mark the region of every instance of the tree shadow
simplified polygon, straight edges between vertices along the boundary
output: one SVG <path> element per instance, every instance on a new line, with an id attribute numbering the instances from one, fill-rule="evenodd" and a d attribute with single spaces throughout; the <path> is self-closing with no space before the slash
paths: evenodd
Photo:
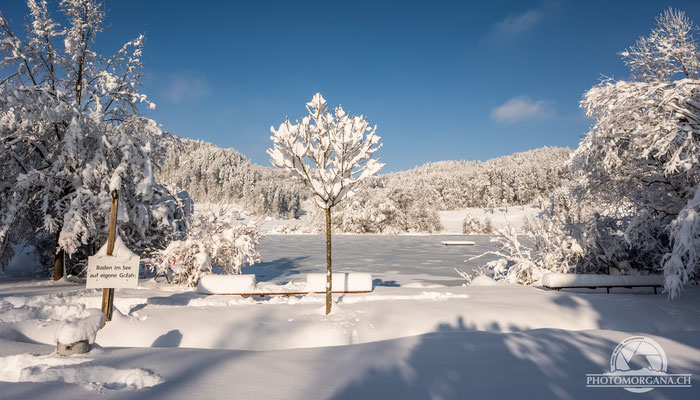
<path id="1" fill-rule="evenodd" d="M 251 266 L 244 266 L 242 269 L 242 273 L 247 274 L 254 274 L 257 282 L 266 282 L 276 279 L 288 277 L 302 273 L 302 263 L 310 258 L 309 256 L 301 256 L 297 257 L 284 257 L 269 261 L 265 261 Z"/>
<path id="2" fill-rule="evenodd" d="M 186 292 L 181 292 L 173 294 L 169 296 L 160 296 L 147 298 L 145 303 L 138 304 L 131 308 L 128 313 L 131 314 L 136 311 L 142 310 L 149 305 L 181 306 L 187 306 L 191 300 L 201 298 L 207 296 L 194 291 L 190 291 Z"/>
<path id="3" fill-rule="evenodd" d="M 386 281 L 379 278 L 373 279 L 372 286 L 373 287 L 383 286 L 386 287 L 400 287 L 400 283 L 399 285 L 395 280 L 386 280 Z"/>
<path id="4" fill-rule="evenodd" d="M 448 399 L 552 398 L 563 399 L 602 397 L 633 398 L 639 395 L 616 388 L 585 388 L 586 373 L 602 373 L 606 371 L 607 362 L 617 342 L 584 332 L 549 329 L 512 333 L 495 333 L 504 330 L 502 326 L 492 332 L 472 330 L 459 318 L 454 326 L 448 323 L 438 325 L 438 332 L 423 335 L 405 360 L 390 367 L 385 366 L 369 368 L 357 379 L 335 393 L 333 399 L 382 398 L 423 399 L 431 398 Z"/>
<path id="5" fill-rule="evenodd" d="M 580 302 L 573 296 L 561 295 L 556 297 L 551 301 L 559 306 L 566 307 L 575 310 L 579 309 L 581 306 Z"/>
<path id="6" fill-rule="evenodd" d="M 177 329 L 168 332 L 162 335 L 155 339 L 151 346 L 152 347 L 178 347 L 182 341 L 183 336 L 181 332 Z"/>

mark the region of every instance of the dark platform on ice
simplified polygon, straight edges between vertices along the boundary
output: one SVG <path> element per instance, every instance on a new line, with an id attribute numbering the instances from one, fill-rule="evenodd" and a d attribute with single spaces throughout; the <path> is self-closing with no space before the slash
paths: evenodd
<path id="1" fill-rule="evenodd" d="M 233 293 L 216 293 L 216 295 L 239 295 L 244 297 L 257 296 L 263 297 L 266 296 L 290 296 L 297 295 L 320 294 L 325 294 L 325 291 L 318 292 L 318 291 L 309 292 L 305 291 L 299 291 L 297 292 L 263 292 Z M 372 293 L 372 291 L 332 291 L 333 294 L 351 294 Z"/>
<path id="2" fill-rule="evenodd" d="M 657 288 L 663 288 L 663 285 L 645 284 L 640 285 L 601 285 L 595 286 L 573 285 L 559 286 L 543 285 L 545 288 L 558 291 L 562 289 L 566 289 L 585 288 L 594 290 L 600 288 L 606 288 L 609 294 L 611 288 L 629 288 L 627 289 L 642 287 L 646 287 L 653 288 L 655 294 L 657 294 Z"/>

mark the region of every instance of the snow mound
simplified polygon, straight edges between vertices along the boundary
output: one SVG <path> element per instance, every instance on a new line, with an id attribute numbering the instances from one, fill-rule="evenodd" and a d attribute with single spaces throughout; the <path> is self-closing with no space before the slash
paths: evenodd
<path id="1" fill-rule="evenodd" d="M 197 292 L 205 294 L 227 294 L 250 293 L 256 290 L 256 279 L 254 274 L 243 274 L 241 275 L 206 275 L 201 278 L 198 285 Z"/>
<path id="2" fill-rule="evenodd" d="M 163 382 L 163 378 L 149 371 L 142 369 L 118 369 L 110 367 L 91 365 L 91 358 L 75 357 L 63 357 L 52 354 L 43 356 L 27 354 L 0 357 L 0 381 L 13 382 L 60 382 L 80 384 L 91 387 L 112 389 L 116 390 L 123 389 L 140 389 L 153 386 Z"/>
<path id="3" fill-rule="evenodd" d="M 372 291 L 372 276 L 370 273 L 350 272 L 340 272 L 332 274 L 332 291 L 339 292 L 367 292 Z M 307 274 L 306 283 L 306 290 L 310 292 L 325 292 L 326 288 L 326 274 L 318 273 Z"/>
<path id="4" fill-rule="evenodd" d="M 128 248 L 123 241 L 120 236 L 116 235 L 115 242 L 112 256 L 122 261 L 126 262 L 134 258 L 139 258 L 139 256 L 134 253 L 130 250 Z M 107 243 L 105 243 L 98 251 L 94 256 L 99 256 L 103 257 L 107 256 Z"/>
<path id="5" fill-rule="evenodd" d="M 591 287 L 598 286 L 602 287 L 609 286 L 663 286 L 664 278 L 662 275 L 638 275 L 634 276 L 624 275 L 579 274 L 548 273 L 543 275 L 541 282 L 542 286 L 555 288 L 562 287 Z"/>
<path id="6" fill-rule="evenodd" d="M 47 304 L 38 304 L 35 306 L 29 306 L 21 305 L 17 307 L 13 307 L 11 303 L 0 301 L 0 321 L 9 323 L 30 320 L 63 320 L 73 318 L 79 318 L 85 316 L 86 305 L 80 303 L 55 305 Z"/>
<path id="7" fill-rule="evenodd" d="M 469 285 L 472 286 L 492 286 L 499 285 L 499 283 L 490 277 L 489 277 L 485 275 L 480 275 L 474 278 L 473 278 Z"/>
<path id="8" fill-rule="evenodd" d="M 96 335 L 103 322 L 104 316 L 100 309 L 92 308 L 88 310 L 88 316 L 84 318 L 75 318 L 64 321 L 59 327 L 55 336 L 55 340 L 57 343 L 70 344 L 85 340 L 92 344 L 95 340 Z"/>

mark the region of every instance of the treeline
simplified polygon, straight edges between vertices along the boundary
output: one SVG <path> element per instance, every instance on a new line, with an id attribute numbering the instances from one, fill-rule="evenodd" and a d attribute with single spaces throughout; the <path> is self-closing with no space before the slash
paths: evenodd
<path id="1" fill-rule="evenodd" d="M 296 180 L 287 172 L 253 164 L 241 154 L 232 148 L 221 148 L 207 142 L 180 138 L 170 134 L 166 139 L 160 142 L 155 152 L 159 168 L 157 174 L 158 180 L 172 186 L 184 188 L 196 202 L 219 203 L 236 203 L 245 207 L 252 214 L 289 218 L 297 217 L 301 212 L 301 203 L 307 195 L 304 185 Z"/>
<path id="2" fill-rule="evenodd" d="M 426 164 L 411 170 L 377 176 L 362 183 L 363 187 L 358 194 L 334 208 L 334 225 L 340 232 L 363 233 L 438 232 L 442 229 L 437 211 L 476 207 L 493 207 L 534 203 L 539 198 L 546 198 L 569 178 L 563 167 L 571 152 L 568 148 L 543 147 L 538 149 L 484 161 L 446 161 Z M 253 164 L 235 149 L 221 148 L 206 142 L 180 138 L 170 134 L 154 152 L 159 166 L 157 177 L 159 181 L 185 189 L 196 202 L 235 203 L 242 205 L 252 214 L 286 218 L 302 215 L 301 204 L 309 195 L 307 188 L 285 171 Z M 321 221 L 313 215 L 316 210 L 309 210 L 312 215 L 309 230 L 313 231 Z"/>
<path id="3" fill-rule="evenodd" d="M 449 210 L 473 207 L 495 207 L 507 205 L 519 205 L 533 203 L 538 196 L 547 197 L 555 189 L 561 186 L 568 176 L 563 167 L 571 152 L 569 148 L 544 147 L 542 148 L 491 159 L 484 162 L 476 161 L 445 161 L 426 164 L 411 170 L 384 175 L 376 179 L 372 186 L 390 189 L 396 192 L 415 192 L 430 205 L 437 210 Z"/>
<path id="4" fill-rule="evenodd" d="M 437 211 L 475 207 L 480 208 L 530 204 L 550 197 L 553 191 L 565 184 L 571 175 L 563 168 L 572 151 L 567 148 L 544 147 L 538 149 L 492 159 L 485 161 L 448 161 L 432 163 L 410 170 L 378 176 L 363 183 L 365 187 L 354 197 L 336 207 L 334 222 L 342 232 L 363 233 L 439 232 L 442 228 Z"/>

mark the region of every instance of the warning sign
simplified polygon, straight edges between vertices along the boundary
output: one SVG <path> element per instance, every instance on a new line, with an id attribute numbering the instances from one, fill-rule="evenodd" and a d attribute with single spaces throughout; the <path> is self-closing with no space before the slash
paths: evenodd
<path id="1" fill-rule="evenodd" d="M 140 259 L 137 257 L 133 257 L 126 259 L 121 259 L 117 257 L 107 256 L 92 256 L 88 258 L 87 279 L 86 288 L 136 288 L 138 284 L 139 263 Z"/>

